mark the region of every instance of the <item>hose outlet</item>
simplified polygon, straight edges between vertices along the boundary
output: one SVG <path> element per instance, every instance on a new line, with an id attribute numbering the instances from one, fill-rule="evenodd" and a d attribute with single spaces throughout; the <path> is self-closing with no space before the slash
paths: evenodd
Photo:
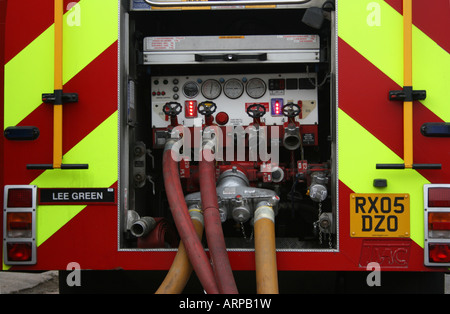
<path id="1" fill-rule="evenodd" d="M 299 127 L 293 124 L 289 124 L 285 129 L 285 131 L 283 139 L 283 144 L 286 149 L 290 150 L 294 150 L 298 149 L 301 145 L 301 139 Z"/>
<path id="2" fill-rule="evenodd" d="M 156 222 L 154 218 L 150 217 L 143 217 L 133 222 L 130 229 L 131 234 L 136 237 L 142 237 L 146 235 L 152 230 L 156 227 Z"/>

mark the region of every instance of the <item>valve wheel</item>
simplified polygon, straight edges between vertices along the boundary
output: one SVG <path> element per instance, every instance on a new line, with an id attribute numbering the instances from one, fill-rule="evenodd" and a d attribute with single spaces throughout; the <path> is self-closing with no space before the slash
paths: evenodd
<path id="1" fill-rule="evenodd" d="M 259 118 L 265 115 L 266 111 L 266 109 L 264 105 L 258 103 L 256 104 L 249 105 L 246 111 L 248 115 L 252 118 Z"/>
<path id="2" fill-rule="evenodd" d="M 182 109 L 182 105 L 180 103 L 176 102 L 167 102 L 163 107 L 163 111 L 167 116 L 171 116 L 174 117 L 181 113 Z"/>
<path id="3" fill-rule="evenodd" d="M 284 104 L 282 111 L 283 115 L 288 117 L 291 118 L 298 116 L 301 112 L 301 110 L 300 106 L 294 103 L 289 103 L 285 105 Z"/>
<path id="4" fill-rule="evenodd" d="M 205 101 L 198 104 L 198 111 L 200 114 L 208 116 L 213 114 L 216 110 L 217 109 L 217 105 L 213 102 L 209 101 Z"/>

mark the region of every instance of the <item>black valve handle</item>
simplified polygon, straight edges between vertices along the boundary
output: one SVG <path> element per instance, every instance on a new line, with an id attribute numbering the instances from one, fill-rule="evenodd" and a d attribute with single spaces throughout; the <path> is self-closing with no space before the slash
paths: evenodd
<path id="1" fill-rule="evenodd" d="M 213 102 L 209 101 L 205 101 L 198 104 L 198 112 L 203 115 L 209 116 L 213 114 L 216 110 L 217 109 L 217 105 Z"/>
<path id="2" fill-rule="evenodd" d="M 248 115 L 252 118 L 259 118 L 265 115 L 266 111 L 266 109 L 264 105 L 257 103 L 249 106 L 248 107 L 246 111 Z"/>
<path id="3" fill-rule="evenodd" d="M 167 102 L 163 107 L 163 111 L 165 114 L 169 116 L 174 117 L 181 113 L 182 109 L 182 105 L 180 103 L 176 102 Z"/>
<path id="4" fill-rule="evenodd" d="M 289 118 L 293 118 L 297 116 L 301 113 L 301 109 L 300 106 L 294 103 L 289 103 L 285 105 L 284 104 L 282 111 L 283 115 L 289 117 Z"/>

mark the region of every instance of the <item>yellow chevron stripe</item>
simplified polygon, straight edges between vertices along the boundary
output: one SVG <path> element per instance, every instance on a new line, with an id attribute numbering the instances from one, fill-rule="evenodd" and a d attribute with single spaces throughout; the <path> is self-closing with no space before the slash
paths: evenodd
<path id="1" fill-rule="evenodd" d="M 54 67 L 53 62 L 53 32 L 53 25 L 5 65 L 4 70 L 5 79 L 4 92 L 4 128 L 16 125 L 42 103 L 41 96 L 44 93 L 49 93 L 53 91 L 53 71 Z"/>
<path id="2" fill-rule="evenodd" d="M 411 239 L 423 248 L 424 241 L 423 198 L 423 184 L 430 183 L 414 169 L 406 169 L 401 171 L 387 170 L 377 170 L 375 164 L 388 160 L 393 163 L 403 163 L 402 159 L 392 151 L 384 144 L 354 120 L 341 109 L 338 112 L 339 139 L 347 139 L 339 141 L 338 153 L 339 157 L 339 179 L 356 193 L 410 193 L 410 199 Z M 388 187 L 381 190 L 373 187 L 373 179 L 382 178 L 387 179 Z"/>
<path id="3" fill-rule="evenodd" d="M 403 87 L 403 36 L 402 15 L 382 0 L 362 0 L 354 1 L 344 0 L 338 2 L 338 36 L 345 41 L 379 69 L 399 85 Z M 415 89 L 423 89 L 427 91 L 427 99 L 421 102 L 444 121 L 450 121 L 450 111 L 448 107 L 448 99 L 450 99 L 450 89 L 447 85 L 450 81 L 450 55 L 417 27 L 413 26 L 413 85 Z M 379 14 L 379 23 L 371 23 L 372 14 Z"/>
<path id="4" fill-rule="evenodd" d="M 118 114 L 116 111 L 68 152 L 64 155 L 63 159 L 64 163 L 85 163 L 89 164 L 89 170 L 48 170 L 44 172 L 30 184 L 36 185 L 40 188 L 47 188 L 51 187 L 55 188 L 86 187 L 109 187 L 115 183 L 118 179 L 118 138 L 117 140 L 118 129 L 117 124 Z M 71 219 L 87 206 L 67 206 L 49 205 L 47 206 L 39 206 L 37 214 L 37 245 L 40 245 Z M 64 175 L 60 174 L 64 171 Z"/>
<path id="5" fill-rule="evenodd" d="M 14 126 L 19 123 L 42 103 L 41 97 L 42 93 L 48 93 L 53 91 L 54 51 L 54 25 L 52 25 L 5 65 L 5 76 L 4 127 Z M 65 84 L 118 39 L 118 6 L 116 0 L 82 0 L 78 3 L 80 15 L 80 25 L 69 26 L 69 23 L 64 23 L 63 70 L 63 83 Z M 64 14 L 64 22 L 71 18 L 72 10 Z"/>

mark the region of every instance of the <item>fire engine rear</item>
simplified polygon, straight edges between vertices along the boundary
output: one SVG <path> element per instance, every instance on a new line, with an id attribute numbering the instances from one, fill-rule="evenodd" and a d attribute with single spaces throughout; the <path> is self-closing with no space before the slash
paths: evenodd
<path id="1" fill-rule="evenodd" d="M 403 8 L 393 1 L 266 0 L 210 1 L 129 0 L 101 2 L 83 0 L 66 10 L 55 0 L 55 21 L 49 29 L 55 37 L 54 56 L 49 57 L 44 34 L 16 58 L 7 44 L 9 61 L 5 66 L 5 97 L 3 255 L 5 269 L 63 269 L 73 261 L 83 269 L 108 269 L 147 270 L 156 293 L 202 292 L 215 293 L 302 291 L 297 275 L 318 275 L 314 282 L 326 290 L 367 287 L 367 270 L 380 270 L 396 284 L 405 272 L 410 280 L 419 280 L 420 275 L 441 274 L 450 264 L 450 195 L 448 161 L 438 148 L 448 147 L 448 108 L 437 105 L 446 89 L 434 77 L 448 78 L 448 73 L 428 63 L 431 58 L 447 64 L 446 41 L 430 31 L 425 35 L 412 25 L 423 28 L 424 19 L 412 20 L 411 1 L 403 0 Z M 42 89 L 42 106 L 19 111 L 21 83 L 26 81 L 18 66 L 35 55 L 55 59 L 54 93 Z M 192 284 L 191 277 L 198 279 L 201 289 Z M 86 46 L 80 38 L 92 39 Z M 27 152 L 38 151 L 32 159 Z M 423 276 L 426 282 L 437 277 Z M 105 21 L 98 15 L 103 8 Z"/>

